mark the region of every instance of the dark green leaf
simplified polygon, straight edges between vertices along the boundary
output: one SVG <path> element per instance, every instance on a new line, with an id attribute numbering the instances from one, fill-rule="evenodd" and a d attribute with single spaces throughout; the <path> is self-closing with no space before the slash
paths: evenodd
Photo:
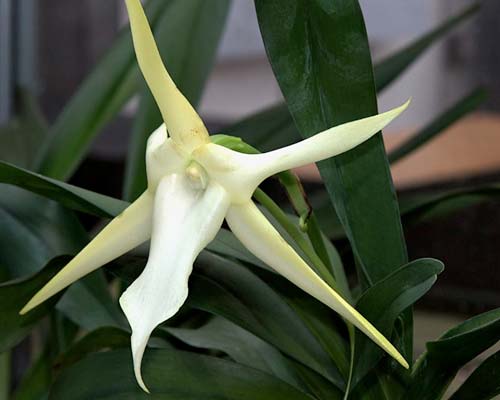
<path id="1" fill-rule="evenodd" d="M 285 104 L 280 104 L 263 110 L 252 115 L 224 129 L 226 133 L 234 136 L 241 137 L 245 142 L 250 144 L 262 151 L 268 151 L 288 145 L 300 140 L 300 136 L 294 124 L 289 111 Z"/>
<path id="2" fill-rule="evenodd" d="M 335 363 L 343 377 L 347 380 L 349 367 L 349 345 L 345 338 L 342 336 L 342 332 L 345 328 L 339 318 L 332 310 L 309 295 L 282 277 L 274 273 L 262 270 L 255 270 L 255 273 L 284 299 L 300 317 L 319 342 Z"/>
<path id="3" fill-rule="evenodd" d="M 228 134 L 242 137 L 247 142 L 263 151 L 267 151 L 293 143 L 299 140 L 300 136 L 293 122 L 287 107 L 283 103 L 265 109 L 249 116 L 225 129 Z M 478 7 L 474 5 L 446 21 L 411 44 L 391 55 L 374 66 L 374 74 L 378 92 L 382 90 L 395 79 L 429 47 L 458 25 L 476 12 Z"/>
<path id="4" fill-rule="evenodd" d="M 490 184 L 476 187 L 456 189 L 434 193 L 425 194 L 401 199 L 400 205 L 405 224 L 415 224 L 439 217 L 447 215 L 464 208 L 490 201 L 497 201 L 500 197 L 500 184 Z"/>
<path id="5" fill-rule="evenodd" d="M 49 400 L 86 400 L 91 399 L 114 400 L 137 400 L 141 399 L 162 400 L 216 399 L 261 400 L 299 400 L 311 399 L 311 397 L 274 377 L 251 368 L 217 358 L 178 351 L 176 350 L 147 350 L 142 365 L 144 379 L 152 394 L 145 394 L 137 384 L 132 369 L 132 359 L 129 350 L 119 350 L 93 355 L 74 365 L 62 373 L 51 390 Z"/>
<path id="6" fill-rule="evenodd" d="M 12 277 L 19 277 L 36 272 L 52 258 L 64 254 L 75 254 L 86 244 L 87 235 L 75 216 L 69 211 L 64 209 L 57 204 L 25 191 L 2 185 L 2 195 L 0 199 L 0 220 L 2 228 L 0 232 L 0 241 L 2 248 L 0 255 L 0 264 L 6 267 Z M 111 301 L 104 277 L 101 271 L 96 271 L 70 287 L 57 307 L 76 323 L 90 329 L 103 325 L 115 325 L 121 323 L 122 318 L 116 304 Z M 17 169 L 11 166 L 12 176 L 16 176 Z M 5 172 L 3 163 L 0 170 Z"/>
<path id="7" fill-rule="evenodd" d="M 108 218 L 117 215 L 127 207 L 128 203 L 62 182 L 0 161 L 0 182 L 15 185 L 19 187 L 41 195 L 45 197 L 56 201 L 68 208 L 99 216 Z"/>
<path id="8" fill-rule="evenodd" d="M 16 110 L 19 110 L 19 114 L 11 121 L 6 125 L 0 127 L 0 159 L 6 161 L 11 162 L 24 167 L 31 167 L 35 157 L 43 140 L 46 136 L 47 130 L 46 122 L 42 115 L 35 98 L 30 93 L 23 89 L 19 89 L 16 94 L 17 100 Z"/>
<path id="9" fill-rule="evenodd" d="M 342 399 L 343 395 L 335 386 L 312 370 L 301 364 L 284 356 L 275 348 L 249 332 L 224 319 L 217 317 L 199 329 L 188 329 L 168 328 L 168 331 L 178 338 L 192 346 L 201 348 L 218 350 L 228 354 L 236 362 L 271 374 L 297 388 L 308 392 L 320 399 Z"/>
<path id="10" fill-rule="evenodd" d="M 43 400 L 47 399 L 50 386 L 52 380 L 51 361 L 47 351 L 43 351 L 25 373 L 22 380 L 17 388 L 12 400 Z"/>
<path id="11" fill-rule="evenodd" d="M 358 311 L 366 318 L 386 337 L 390 337 L 396 320 L 403 310 L 411 306 L 429 290 L 436 280 L 437 276 L 443 269 L 443 264 L 437 260 L 428 258 L 413 261 L 401 267 L 390 275 L 367 290 L 359 300 L 357 304 Z M 369 339 L 357 330 L 352 383 L 352 388 L 376 365 L 383 355 L 382 351 Z"/>
<path id="12" fill-rule="evenodd" d="M 376 94 L 369 46 L 361 10 L 356 0 L 326 2 L 317 0 L 313 1 L 255 0 L 260 27 L 269 59 L 290 111 L 302 136 L 308 137 L 333 126 L 377 113 Z M 347 153 L 318 163 L 321 175 L 353 249 L 359 268 L 361 282 L 366 286 L 371 286 L 408 261 L 396 197 L 381 135 L 379 134 Z M 412 320 L 409 314 L 405 318 L 405 331 L 411 334 L 402 353 L 411 359 L 412 347 L 411 338 Z"/>
<path id="13" fill-rule="evenodd" d="M 269 58 L 292 115 L 302 135 L 307 137 L 335 125 L 377 113 L 370 54 L 362 14 L 356 1 L 343 1 L 333 2 L 328 6 L 321 1 L 307 2 L 302 0 L 286 1 L 277 0 L 267 1 L 256 0 L 256 5 L 261 29 Z M 406 262 L 406 254 L 396 202 L 381 136 L 377 136 L 346 154 L 319 163 L 320 171 L 368 280 L 374 283 L 387 275 L 393 270 Z M 276 19 L 284 22 L 276 25 Z"/>
<path id="14" fill-rule="evenodd" d="M 93 139 L 104 125 L 111 120 L 121 109 L 125 103 L 137 90 L 139 82 L 139 72 L 135 59 L 129 28 L 127 27 L 122 32 L 113 46 L 82 84 L 79 89 L 61 113 L 50 130 L 51 139 L 46 142 L 39 155 L 36 170 L 45 175 L 58 179 L 65 180 L 72 175 L 86 153 Z M 153 0 L 148 3 L 146 10 L 152 26 L 162 23 L 169 6 L 178 0 Z"/>
<path id="15" fill-rule="evenodd" d="M 8 351 L 4 351 L 6 352 L 0 353 L 0 400 L 8 400 L 9 396 L 11 380 L 11 353 Z"/>
<path id="16" fill-rule="evenodd" d="M 475 14 L 479 7 L 479 4 L 473 4 L 455 16 L 448 19 L 443 23 L 415 41 L 397 52 L 389 56 L 375 66 L 375 77 L 378 92 L 382 90 L 394 80 L 427 49 L 451 30 L 474 14 Z"/>
<path id="17" fill-rule="evenodd" d="M 155 32 L 155 36 L 169 72 L 179 88 L 189 101 L 194 105 L 198 103 L 208 75 L 211 71 L 217 47 L 224 25 L 229 5 L 229 0 L 210 2 L 203 0 L 185 0 L 172 4 L 168 12 L 169 20 L 159 25 Z M 146 172 L 144 159 L 147 139 L 152 132 L 163 122 L 155 102 L 147 86 L 142 92 L 140 105 L 134 124 L 129 151 L 124 191 L 124 198 L 130 201 L 135 200 L 146 188 Z"/>
<path id="18" fill-rule="evenodd" d="M 19 315 L 19 312 L 32 296 L 60 270 L 68 262 L 68 257 L 60 257 L 51 261 L 39 272 L 27 278 L 10 281 L 0 284 L 0 303 L 1 307 L 0 318 L 0 325 L 2 328 L 0 331 L 0 353 L 14 346 L 22 340 L 30 331 L 39 320 L 49 312 L 59 297 L 55 296 L 25 315 Z"/>
<path id="19" fill-rule="evenodd" d="M 455 393 L 451 396 L 450 400 L 488 400 L 500 394 L 500 351 L 498 351 L 481 363 Z"/>
<path id="20" fill-rule="evenodd" d="M 198 329 L 166 328 L 172 335 L 193 347 L 216 350 L 221 351 L 227 354 L 235 361 L 241 364 L 257 369 L 275 376 L 280 379 L 298 388 L 301 386 L 300 379 L 294 372 L 291 367 L 291 362 L 284 356 L 277 349 L 256 336 L 223 318 L 216 317 Z"/>
<path id="21" fill-rule="evenodd" d="M 405 399 L 418 400 L 434 400 L 440 398 L 460 368 L 493 345 L 498 342 L 500 335 L 500 308 L 476 316 L 447 331 L 439 340 L 427 343 L 427 351 L 419 359 L 412 374 L 412 383 L 408 391 L 405 395 Z"/>
<path id="22" fill-rule="evenodd" d="M 329 379 L 338 387 L 342 388 L 344 383 L 336 367 L 316 339 L 293 310 L 262 280 L 245 268 L 233 262 L 204 251 L 199 257 L 190 282 L 190 296 L 187 303 L 194 307 L 223 317 L 271 344 L 289 356 L 301 362 L 308 367 Z"/>
<path id="23" fill-rule="evenodd" d="M 389 163 L 394 163 L 428 142 L 442 132 L 451 125 L 477 107 L 483 102 L 486 96 L 486 92 L 482 89 L 476 89 L 437 117 L 425 127 L 388 154 Z"/>
<path id="24" fill-rule="evenodd" d="M 0 243 L 2 247 L 0 254 L 0 264 L 8 269 L 11 277 L 18 277 L 38 271 L 51 259 L 58 255 L 76 253 L 86 242 L 86 233 L 73 214 L 54 203 L 17 188 L 1 185 L 0 208 Z"/>
<path id="25" fill-rule="evenodd" d="M 57 358 L 55 365 L 58 368 L 65 368 L 72 364 L 76 363 L 90 353 L 99 351 L 105 349 L 116 349 L 130 346 L 130 332 L 116 327 L 104 327 L 95 330 L 89 333 L 75 343 L 66 351 Z"/>

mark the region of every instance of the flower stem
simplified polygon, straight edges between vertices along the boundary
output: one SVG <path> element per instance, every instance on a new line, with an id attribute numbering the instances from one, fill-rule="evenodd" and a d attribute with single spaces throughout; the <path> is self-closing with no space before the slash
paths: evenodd
<path id="1" fill-rule="evenodd" d="M 318 256 L 308 240 L 304 236 L 300 229 L 290 220 L 288 216 L 265 192 L 258 188 L 254 193 L 254 197 L 260 204 L 266 208 L 277 221 L 293 239 L 308 258 L 315 270 L 323 280 L 329 284 L 333 289 L 338 290 L 337 284 L 334 278 L 319 256 Z"/>

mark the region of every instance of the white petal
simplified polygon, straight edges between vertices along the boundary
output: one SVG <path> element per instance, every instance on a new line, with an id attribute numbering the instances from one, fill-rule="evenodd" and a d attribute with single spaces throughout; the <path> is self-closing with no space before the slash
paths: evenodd
<path id="1" fill-rule="evenodd" d="M 203 165 L 210 175 L 226 188 L 236 202 L 242 203 L 247 201 L 260 183 L 265 179 L 279 172 L 329 158 L 350 150 L 365 141 L 378 132 L 407 108 L 409 101 L 403 105 L 385 113 L 343 124 L 329 129 L 297 143 L 271 152 L 259 154 L 242 154 L 212 143 L 199 148 L 193 154 L 196 160 Z"/>
<path id="2" fill-rule="evenodd" d="M 179 144 L 191 150 L 204 143 L 209 142 L 208 133 L 201 119 L 189 102 L 178 89 L 165 68 L 143 9 L 140 0 L 125 0 L 129 16 L 132 34 L 136 55 L 140 68 L 161 112 L 163 119 L 172 138 Z"/>
<path id="3" fill-rule="evenodd" d="M 255 205 L 252 201 L 242 205 L 232 205 L 229 210 L 226 219 L 232 231 L 249 250 L 275 270 L 296 285 L 335 311 L 362 331 L 403 366 L 408 369 L 408 364 L 393 345 L 368 321 L 337 293 L 329 286 L 310 268 L 281 236 Z"/>
<path id="4" fill-rule="evenodd" d="M 185 301 L 188 293 L 188 280 L 194 260 L 202 249 L 213 239 L 220 228 L 229 205 L 229 196 L 217 183 L 209 183 L 205 190 L 195 190 L 184 174 L 173 174 L 165 177 L 157 188 L 154 205 L 153 228 L 149 258 L 143 273 L 129 287 L 120 298 L 120 304 L 132 328 L 132 351 L 136 378 L 140 386 L 147 391 L 141 376 L 141 360 L 150 335 L 156 326 L 173 316 Z"/>
<path id="5" fill-rule="evenodd" d="M 163 124 L 158 128 L 149 136 L 146 149 L 146 165 L 148 184 L 148 189 L 154 193 L 161 179 L 166 175 L 174 173 L 178 173 L 185 169 L 189 160 L 181 147 L 175 143 L 172 139 L 168 137 L 165 125 Z"/>
<path id="6" fill-rule="evenodd" d="M 146 241 L 151 237 L 151 219 L 153 208 L 153 197 L 150 192 L 146 191 L 133 203 L 119 215 L 115 218 L 51 280 L 29 301 L 20 312 L 24 314 L 85 275 L 93 271 Z"/>

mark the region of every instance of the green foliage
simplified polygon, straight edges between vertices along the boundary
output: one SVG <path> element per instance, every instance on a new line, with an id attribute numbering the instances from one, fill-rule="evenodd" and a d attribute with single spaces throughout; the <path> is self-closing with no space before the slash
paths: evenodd
<path id="1" fill-rule="evenodd" d="M 335 399 L 440 399 L 461 367 L 495 344 L 500 336 L 500 311 L 494 310 L 467 320 L 427 345 L 427 350 L 407 372 L 390 360 L 373 343 L 328 308 L 280 276 L 246 250 L 230 231 L 222 229 L 197 259 L 190 281 L 190 296 L 178 315 L 154 331 L 145 355 L 142 372 L 152 394 L 142 393 L 133 375 L 129 346 L 130 332 L 116 301 L 117 294 L 139 275 L 147 259 L 140 248 L 133 257 L 126 256 L 78 282 L 24 316 L 17 314 L 26 301 L 70 259 L 62 254 L 76 254 L 89 239 L 73 210 L 108 219 L 118 215 L 130 204 L 62 182 L 73 174 L 94 138 L 133 94 L 141 91 L 141 103 L 134 123 L 124 190 L 126 200 L 133 200 L 145 187 L 144 150 L 148 134 L 162 122 L 149 92 L 142 88 L 128 29 L 124 29 L 112 48 L 86 80 L 53 125 L 48 129 L 32 97 L 19 91 L 19 115 L 0 131 L 0 276 L 0 352 L 4 352 L 0 372 L 2 384 L 8 380 L 7 352 L 31 333 L 46 340 L 12 398 L 16 400 L 56 399 Z M 261 194 L 263 211 L 277 217 L 271 220 L 294 248 L 305 251 L 306 260 L 323 265 L 341 294 L 412 360 L 412 307 L 431 287 L 444 266 L 439 261 L 425 258 L 408 262 L 401 226 L 440 217 L 464 207 L 499 198 L 499 186 L 495 184 L 396 200 L 383 144 L 380 134 L 358 148 L 319 165 L 328 194 L 321 202 L 313 201 L 314 215 L 300 190 L 293 191 L 292 203 L 301 202 L 300 221 Z M 477 6 L 471 6 L 373 67 L 362 15 L 357 0 L 256 0 L 258 19 L 269 58 L 286 101 L 231 125 L 225 132 L 239 137 L 263 151 L 289 144 L 334 125 L 376 113 L 376 94 L 392 82 L 431 45 L 476 12 Z M 163 57 L 177 84 L 191 102 L 197 104 L 210 71 L 229 7 L 229 0 L 211 3 L 201 0 L 150 0 L 146 8 Z M 477 89 L 437 117 L 410 140 L 388 156 L 394 162 L 423 145 L 480 103 L 484 91 Z M 453 395 L 452 399 L 487 399 L 499 393 L 499 353 L 487 358 Z M 359 287 L 348 281 L 342 257 L 326 238 L 348 237 L 355 257 Z M 43 319 L 50 316 L 53 325 L 49 333 Z M 304 231 L 304 218 L 314 231 Z M 288 194 L 287 180 L 280 179 Z"/>

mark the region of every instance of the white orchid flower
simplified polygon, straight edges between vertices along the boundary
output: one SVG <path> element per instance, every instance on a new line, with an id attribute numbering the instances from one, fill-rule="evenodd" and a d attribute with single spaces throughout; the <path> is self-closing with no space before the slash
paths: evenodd
<path id="1" fill-rule="evenodd" d="M 290 281 L 335 311 L 358 328 L 407 369 L 409 365 L 392 344 L 346 301 L 320 278 L 280 235 L 252 201 L 252 194 L 263 180 L 279 172 L 328 158 L 349 150 L 376 134 L 404 110 L 409 103 L 382 114 L 344 124 L 324 131 L 296 144 L 263 154 L 242 154 L 210 142 L 210 137 L 201 119 L 173 82 L 163 64 L 146 17 L 139 0 L 126 0 L 137 59 L 142 72 L 163 116 L 164 124 L 152 133 L 148 141 L 146 155 L 148 189 L 120 215 L 115 218 L 67 265 L 30 300 L 20 313 L 25 313 L 77 280 L 151 238 L 149 259 L 143 272 L 120 297 L 120 304 L 132 328 L 131 343 L 135 375 L 140 386 L 148 392 L 141 375 L 141 361 L 149 338 L 155 327 L 173 316 L 185 301 L 188 294 L 188 280 L 196 257 L 205 246 L 213 240 L 225 218 L 234 234 L 248 250 Z"/>

